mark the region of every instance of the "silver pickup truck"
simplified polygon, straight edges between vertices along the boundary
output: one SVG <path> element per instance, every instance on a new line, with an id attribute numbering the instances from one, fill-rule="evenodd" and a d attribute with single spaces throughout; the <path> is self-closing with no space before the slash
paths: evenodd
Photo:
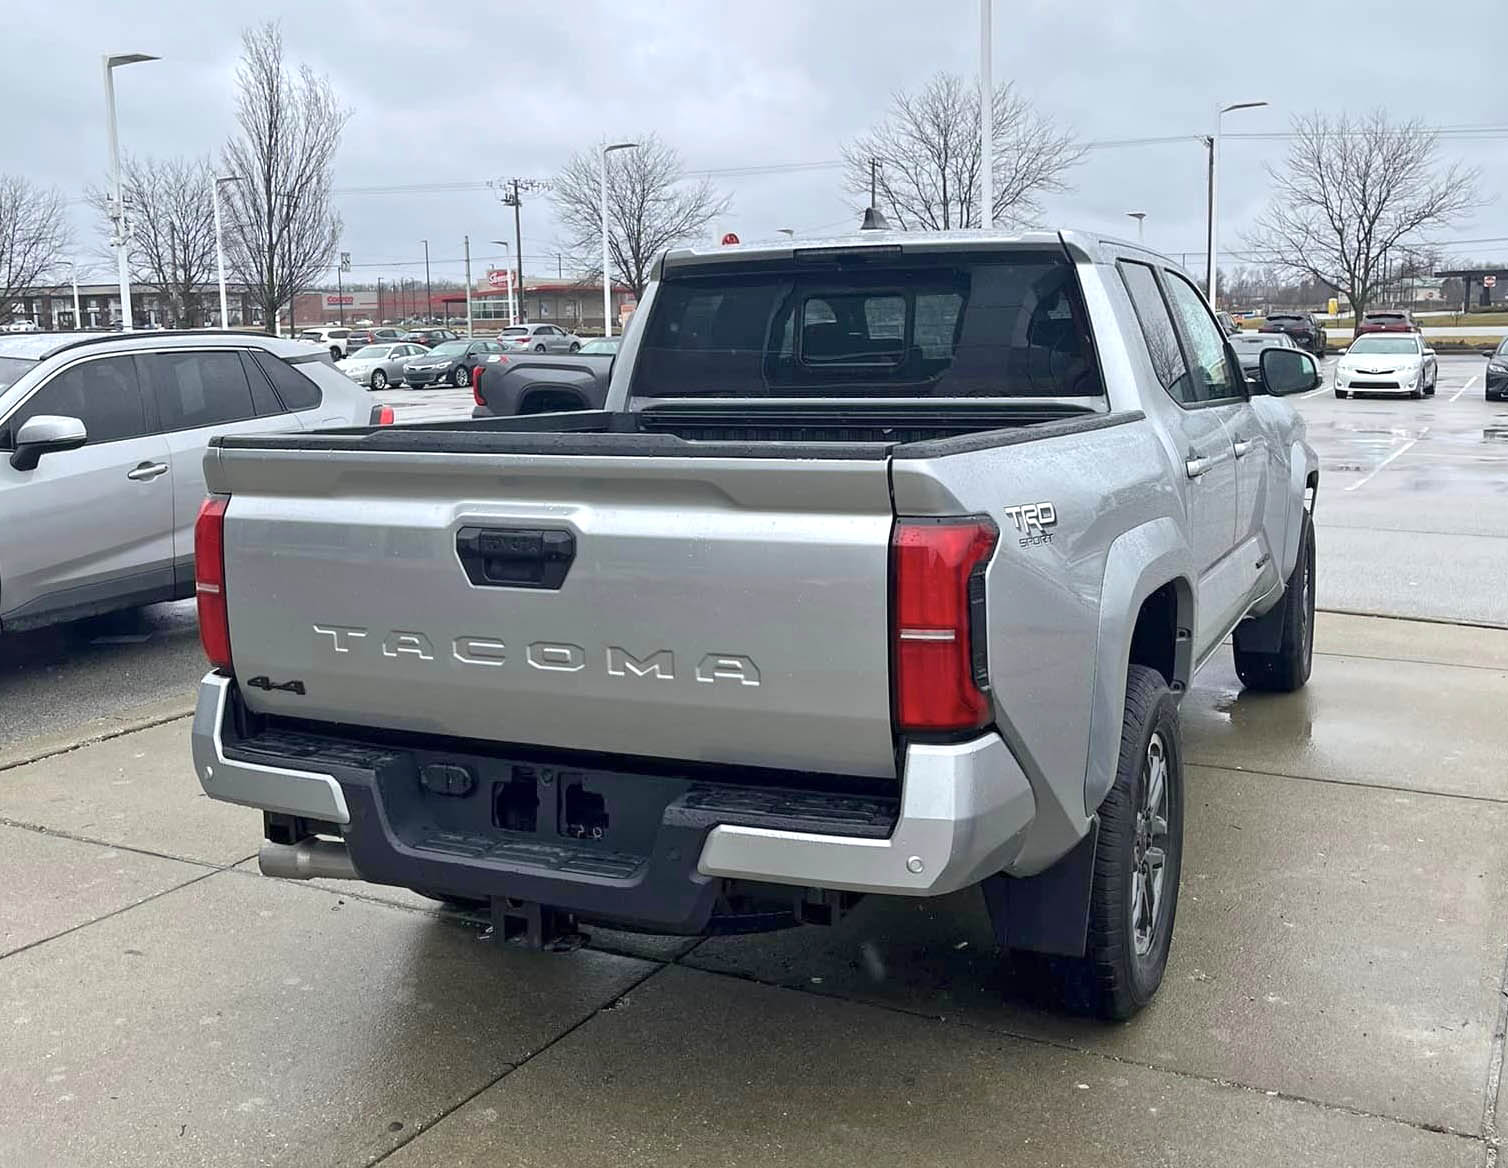
<path id="1" fill-rule="evenodd" d="M 363 879 L 490 909 L 498 935 L 549 946 L 588 922 L 681 934 L 834 922 L 865 893 L 926 898 L 980 886 L 1002 945 L 1061 976 L 1069 1001 L 1112 1019 L 1130 1016 L 1156 992 L 1170 948 L 1179 882 L 1185 790 L 1177 704 L 1194 671 L 1233 634 L 1237 669 L 1249 687 L 1295 690 L 1310 674 L 1317 460 L 1284 396 L 1319 385 L 1314 358 L 1293 348 L 1263 352 L 1260 385 L 1250 386 L 1206 303 L 1185 272 L 1137 246 L 1075 234 L 867 234 L 833 241 L 670 252 L 623 339 L 604 411 L 311 434 L 224 436 L 206 456 L 209 497 L 198 520 L 197 591 L 209 659 L 191 737 L 194 768 L 206 794 L 265 812 L 264 873 Z"/>

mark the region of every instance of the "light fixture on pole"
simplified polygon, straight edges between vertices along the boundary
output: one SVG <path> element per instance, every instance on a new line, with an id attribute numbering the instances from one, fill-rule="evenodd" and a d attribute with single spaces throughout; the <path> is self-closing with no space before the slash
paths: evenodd
<path id="1" fill-rule="evenodd" d="M 1136 220 L 1138 224 L 1138 243 L 1144 242 L 1144 221 L 1147 215 L 1145 212 L 1127 212 L 1127 216 Z"/>
<path id="2" fill-rule="evenodd" d="M 981 228 L 988 231 L 993 225 L 993 200 L 994 196 L 993 169 L 994 152 L 993 143 L 992 20 L 992 0 L 980 0 L 980 42 L 979 46 L 980 98 L 981 193 L 980 210 Z"/>
<path id="3" fill-rule="evenodd" d="M 611 274 L 609 248 L 607 158 L 608 154 L 615 151 L 636 148 L 639 144 L 635 142 L 624 142 L 613 144 L 605 144 L 601 149 L 601 197 L 600 206 L 602 241 L 603 291 L 604 319 L 604 335 L 609 338 L 613 335 L 611 317 Z"/>
<path id="4" fill-rule="evenodd" d="M 160 59 L 152 55 L 137 53 L 104 55 L 102 60 L 113 193 L 110 215 L 113 222 L 112 244 L 116 248 L 123 331 L 132 331 L 133 325 L 128 262 L 128 230 L 123 197 L 113 75 L 115 67 Z"/>
<path id="5" fill-rule="evenodd" d="M 787 236 L 788 237 L 793 238 L 795 233 L 794 229 L 790 228 L 778 228 L 778 232 Z"/>
<path id="6" fill-rule="evenodd" d="M 215 177 L 212 183 L 212 194 L 220 315 L 220 328 L 229 329 L 227 291 L 224 258 L 222 230 L 222 219 L 218 192 L 221 184 L 239 182 L 239 176 Z"/>
<path id="7" fill-rule="evenodd" d="M 1249 101 L 1225 105 L 1217 110 L 1214 134 L 1206 139 L 1209 151 L 1207 225 L 1208 229 L 1207 293 L 1211 308 L 1216 307 L 1218 238 L 1218 168 L 1222 120 L 1224 114 L 1238 110 L 1265 107 L 1270 103 L 1264 101 Z"/>
<path id="8" fill-rule="evenodd" d="M 517 324 L 517 317 L 515 295 L 515 281 L 509 253 L 511 246 L 510 241 L 494 239 L 489 242 L 502 246 L 505 253 L 505 269 L 509 323 L 510 328 Z"/>

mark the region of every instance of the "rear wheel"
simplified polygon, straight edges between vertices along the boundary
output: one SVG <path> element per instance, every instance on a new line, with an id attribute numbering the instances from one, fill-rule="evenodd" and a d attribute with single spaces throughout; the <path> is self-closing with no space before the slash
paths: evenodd
<path id="1" fill-rule="evenodd" d="M 536 345 L 534 351 L 537 353 L 546 353 L 546 346 L 542 343 Z"/>
<path id="2" fill-rule="evenodd" d="M 577 342 L 572 342 L 569 347 L 569 351 L 572 353 L 576 353 L 580 351 L 581 345 Z"/>
<path id="3" fill-rule="evenodd" d="M 330 348 L 330 353 L 333 360 L 338 361 L 342 359 L 344 355 L 339 347 L 331 345 Z"/>
<path id="4" fill-rule="evenodd" d="M 1313 644 L 1315 549 L 1312 521 L 1306 511 L 1303 517 L 1298 559 L 1287 581 L 1283 599 L 1275 609 L 1256 620 L 1255 627 L 1244 630 L 1239 624 L 1234 635 L 1234 653 L 1236 670 L 1243 684 L 1251 689 L 1278 692 L 1293 692 L 1305 685 L 1311 673 Z"/>
<path id="5" fill-rule="evenodd" d="M 379 391 L 388 387 L 388 380 L 384 371 L 380 369 L 373 370 L 370 380 L 370 388 L 375 391 Z"/>
<path id="6" fill-rule="evenodd" d="M 1150 1002 L 1159 988 L 1169 955 L 1178 898 L 1183 832 L 1183 763 L 1176 697 L 1160 673 L 1143 665 L 1129 667 L 1120 750 L 1115 782 L 1099 809 L 1099 834 L 1096 842 L 1086 955 L 1080 959 L 1054 959 L 1068 1001 L 1108 1020 L 1126 1020 Z"/>

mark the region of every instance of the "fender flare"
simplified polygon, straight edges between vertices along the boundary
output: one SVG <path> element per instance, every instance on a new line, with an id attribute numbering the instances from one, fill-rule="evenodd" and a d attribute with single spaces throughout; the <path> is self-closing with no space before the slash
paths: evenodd
<path id="1" fill-rule="evenodd" d="M 1191 550 L 1176 520 L 1163 516 L 1123 532 L 1109 546 L 1102 582 L 1084 790 L 1086 816 L 1093 814 L 1108 793 L 1114 781 L 1119 756 L 1127 672 L 1133 632 L 1143 603 L 1156 590 L 1173 582 L 1178 597 L 1177 626 L 1183 633 L 1175 645 L 1173 687 L 1180 690 L 1188 685 L 1193 669 L 1191 632 L 1196 626 L 1196 571 Z"/>
<path id="2" fill-rule="evenodd" d="M 1317 454 L 1303 441 L 1297 440 L 1291 445 L 1289 457 L 1290 479 L 1286 497 L 1287 503 L 1280 568 L 1281 579 L 1286 582 L 1292 572 L 1297 559 L 1308 482 L 1312 475 L 1316 480 L 1316 504 L 1319 468 Z"/>

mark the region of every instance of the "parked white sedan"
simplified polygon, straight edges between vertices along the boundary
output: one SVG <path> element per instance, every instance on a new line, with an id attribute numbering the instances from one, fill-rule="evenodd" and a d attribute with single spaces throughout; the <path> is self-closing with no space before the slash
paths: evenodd
<path id="1" fill-rule="evenodd" d="M 574 353 L 579 351 L 583 343 L 581 338 L 553 324 L 535 323 L 505 327 L 497 338 L 507 352 L 561 353 L 566 352 Z"/>
<path id="2" fill-rule="evenodd" d="M 1437 377 L 1436 351 L 1427 346 L 1419 333 L 1372 333 L 1358 337 L 1340 358 L 1336 367 L 1334 393 L 1338 399 L 1360 394 L 1405 395 L 1416 398 L 1434 395 Z"/>
<path id="3" fill-rule="evenodd" d="M 358 349 L 352 356 L 336 362 L 337 367 L 354 381 L 374 391 L 401 384 L 404 379 L 404 363 L 409 359 L 425 355 L 427 351 L 416 343 L 371 344 Z"/>

